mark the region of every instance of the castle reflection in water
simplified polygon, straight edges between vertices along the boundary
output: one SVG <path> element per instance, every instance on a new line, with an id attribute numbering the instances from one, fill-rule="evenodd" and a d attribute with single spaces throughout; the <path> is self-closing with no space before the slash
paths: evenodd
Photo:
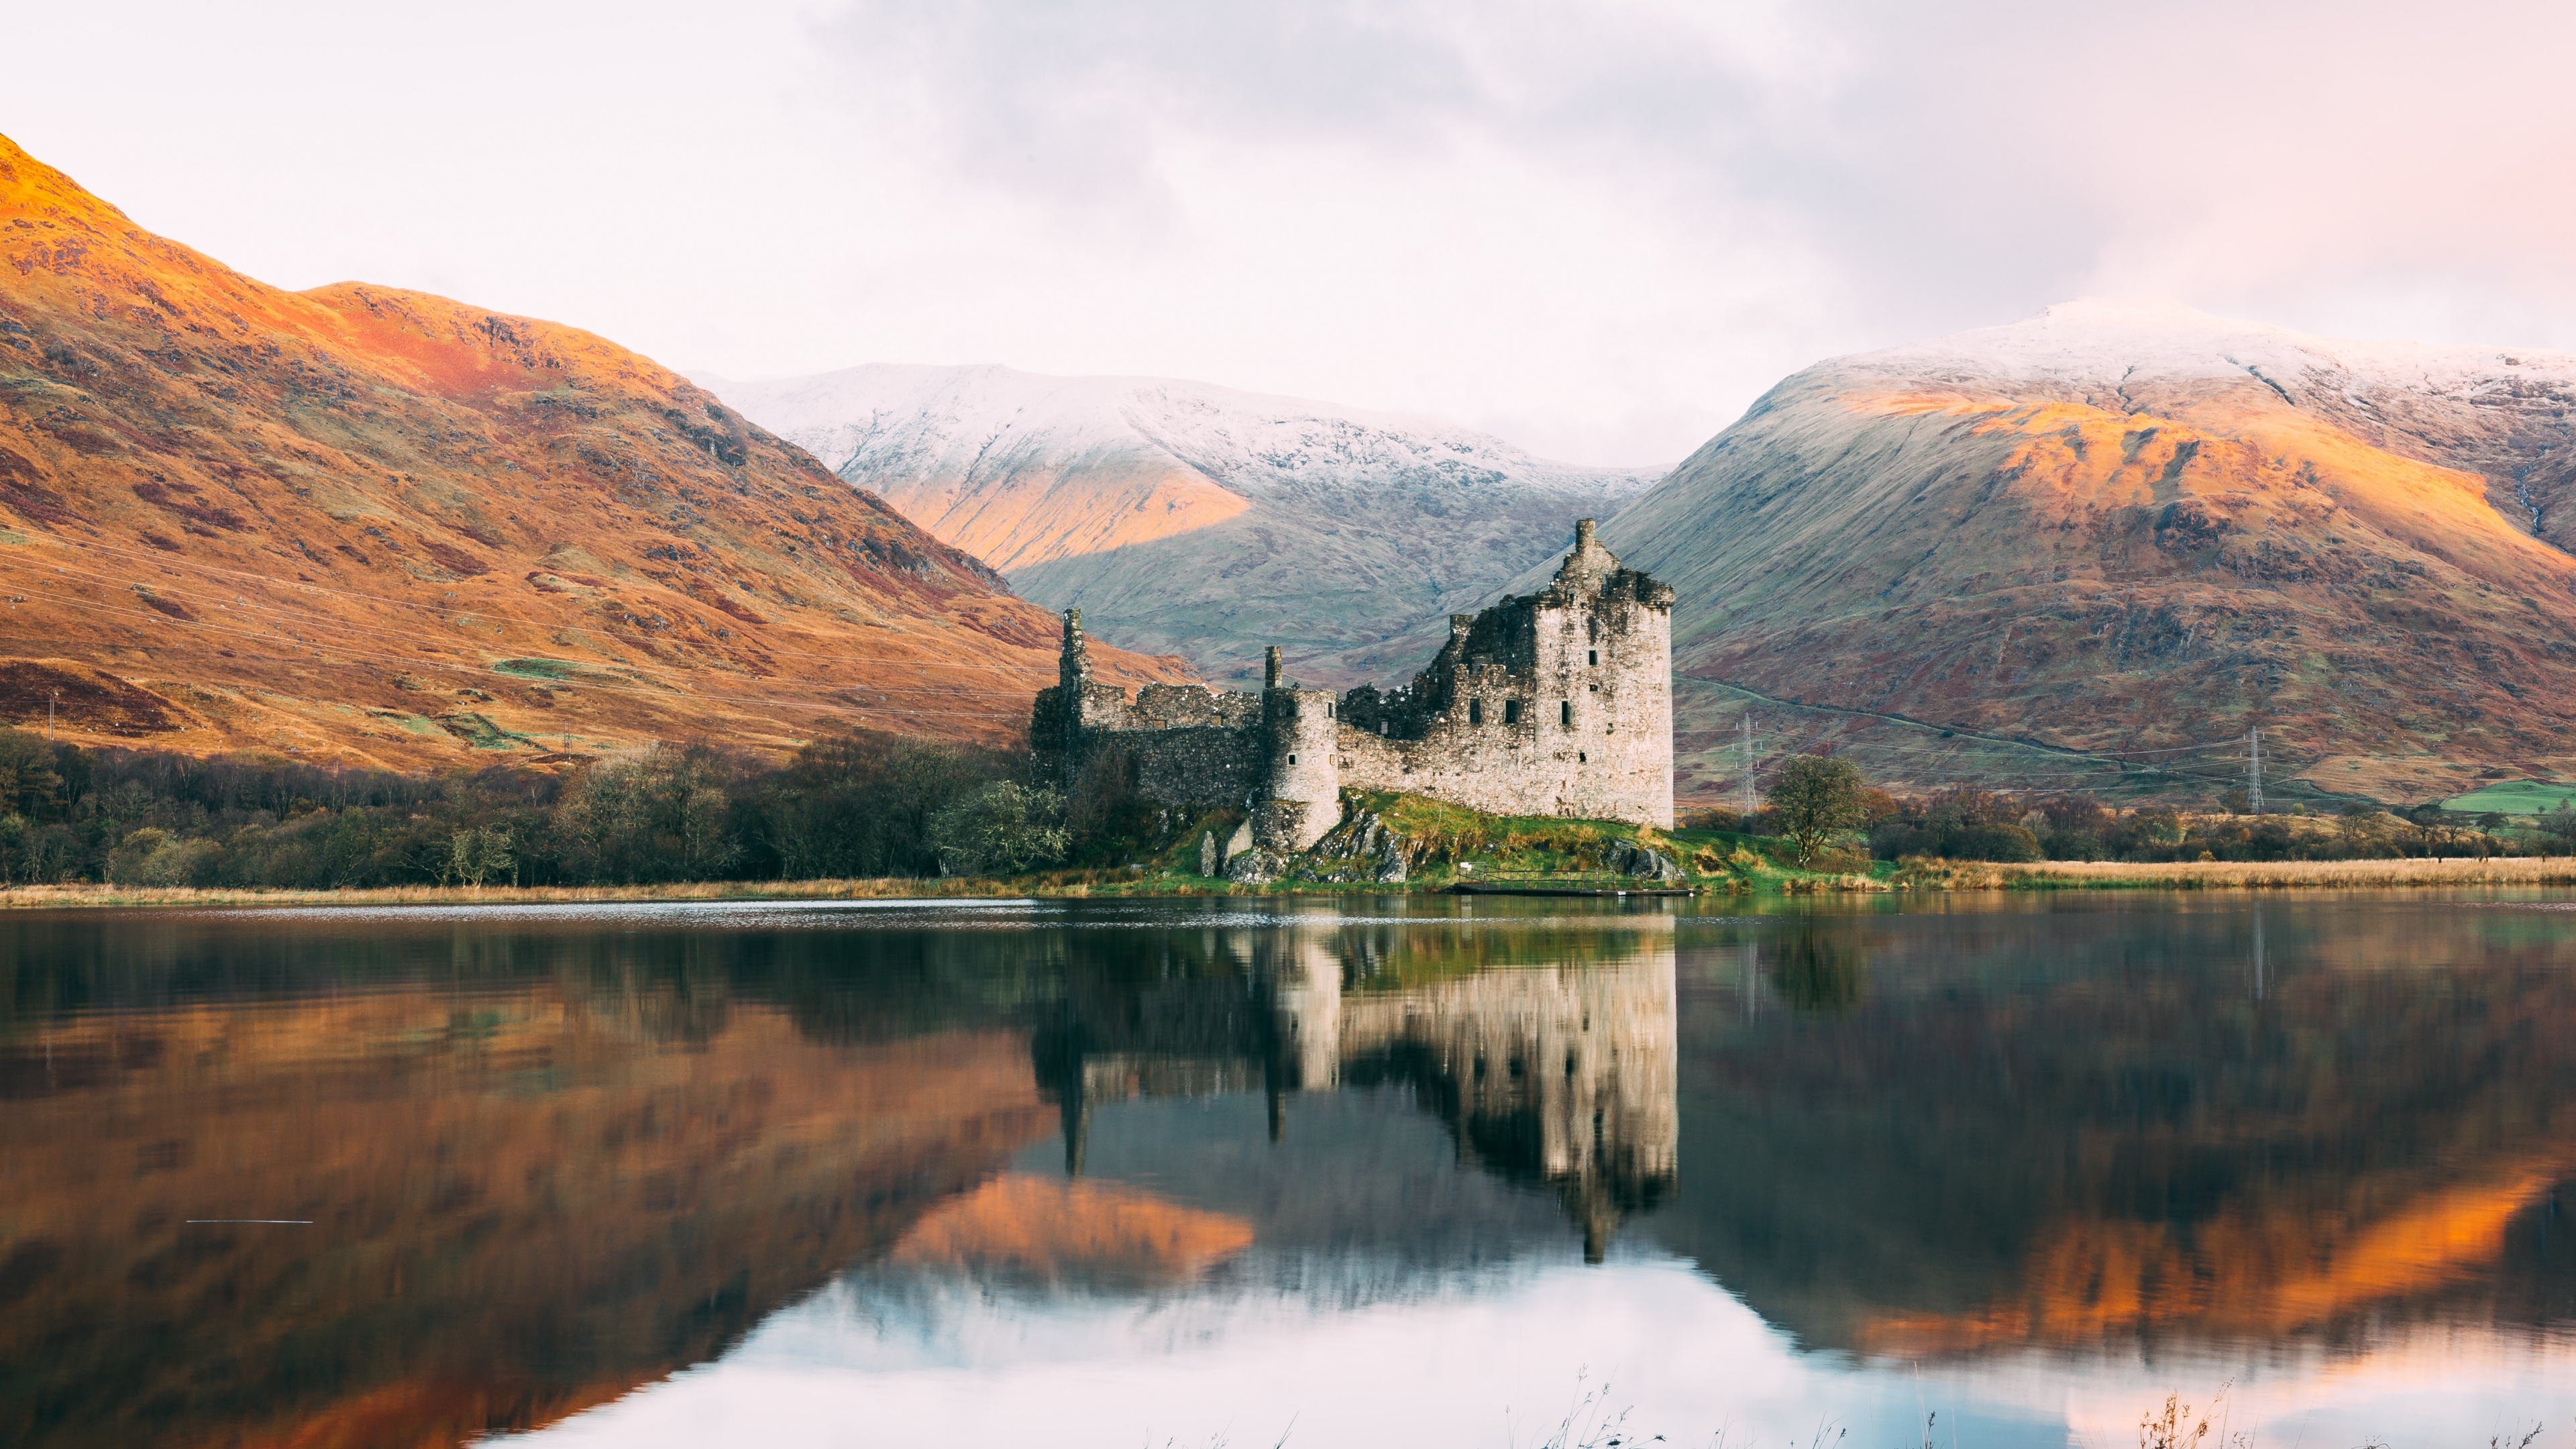
<path id="1" fill-rule="evenodd" d="M 1078 983 L 1031 1042 L 1041 1088 L 1061 1106 L 1067 1172 L 1080 1177 L 1095 1109 L 1138 1098 L 1265 1093 L 1272 1140 L 1283 1134 L 1290 1096 L 1352 1087 L 1399 1085 L 1448 1127 L 1462 1157 L 1508 1180 L 1552 1188 L 1583 1235 L 1587 1260 L 1597 1263 L 1624 1218 L 1653 1206 L 1676 1182 L 1679 1130 L 1673 919 L 1648 915 L 1573 934 L 1555 948 L 1578 959 L 1555 965 L 1525 963 L 1550 949 L 1522 928 L 1509 938 L 1519 969 L 1491 970 L 1470 925 L 1428 943 L 1419 925 L 1397 935 L 1340 928 L 1205 931 L 1182 974 L 1170 970 L 1126 989 Z"/>
<path id="2" fill-rule="evenodd" d="M 1465 1300 L 1589 1257 L 1612 1266 L 1570 1277 L 1610 1304 L 1678 1261 L 1798 1348 L 1870 1363 L 2013 1363 L 2186 1351 L 2244 1362 L 2399 1345 L 2415 1326 L 2510 1358 L 2576 1324 L 2576 1255 L 2562 1217 L 2576 1172 L 2576 913 L 2428 899 L 2401 903 L 1930 903 L 1883 913 L 1566 910 L 1550 904 L 1133 902 L 812 910 L 138 915 L 22 912 L 0 921 L 0 1364 L 0 1443 L 448 1443 L 548 1423 L 735 1351 L 826 1289 L 914 1335 L 967 1356 L 1045 1322 L 1139 1324 L 1121 1354 L 1156 1363 L 1174 1326 Z M 1497 1289 L 1478 1312 L 1529 1308 Z"/>

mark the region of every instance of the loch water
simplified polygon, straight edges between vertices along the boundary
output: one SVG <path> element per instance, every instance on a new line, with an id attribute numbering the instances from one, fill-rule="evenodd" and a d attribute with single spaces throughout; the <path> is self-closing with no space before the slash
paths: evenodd
<path id="1" fill-rule="evenodd" d="M 1771 904 L 1419 898 L 15 913 L 0 919 L 0 1438 L 11 1445 L 1538 1445 L 1624 1433 L 1734 1449 L 2131 1444 L 2171 1393 L 2210 1422 L 2208 1449 L 2476 1446 L 2542 1424 L 2544 1449 L 2576 1425 L 2576 904 L 2552 895 L 2271 896 L 2135 894 Z"/>

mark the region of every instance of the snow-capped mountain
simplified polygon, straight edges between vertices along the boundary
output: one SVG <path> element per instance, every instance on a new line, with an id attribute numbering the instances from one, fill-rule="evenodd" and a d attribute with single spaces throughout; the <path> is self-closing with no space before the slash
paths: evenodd
<path id="1" fill-rule="evenodd" d="M 2312 337 L 2272 325 L 2220 317 L 2171 301 L 2085 298 L 2054 305 L 2027 319 L 1821 363 L 1850 372 L 1901 372 L 1909 375 L 2043 380 L 2076 386 L 2117 386 L 2123 379 L 2336 379 L 2363 387 L 2465 396 L 2495 390 L 2516 376 L 2566 385 L 2576 381 L 2576 354 L 2544 350 Z"/>
<path id="2" fill-rule="evenodd" d="M 2164 304 L 2082 300 L 2017 323 L 1821 363 L 1785 380 L 1603 529 L 1606 543 L 1677 588 L 1675 656 L 1680 673 L 1817 705 L 2105 751 L 2179 750 L 2259 725 L 2287 768 L 2326 789 L 2410 802 L 2454 792 L 2482 771 L 2551 772 L 2576 712 L 2576 558 L 2576 356 L 2530 350 L 2325 340 Z M 1943 746 L 1913 743 L 1884 766 L 1919 784 L 1939 784 Z M 1677 700 L 1677 733 L 1692 739 L 1695 693 Z"/>
<path id="3" fill-rule="evenodd" d="M 915 523 L 1003 571 L 1022 595 L 1053 608 L 1080 606 L 1092 631 L 1126 647 L 1180 653 L 1218 679 L 1256 674 L 1263 645 L 1282 644 L 1294 673 L 1318 685 L 1408 674 L 1445 638 L 1445 614 L 1486 605 L 1517 572 L 1563 546 L 1577 517 L 1609 514 L 1650 485 L 1659 471 L 1589 467 L 1541 460 L 1494 437 L 1444 422 L 1163 379 L 1041 376 L 1002 367 L 873 366 L 759 384 L 699 379 L 749 417 L 808 449 L 846 481 L 879 494 Z"/>
<path id="4" fill-rule="evenodd" d="M 1825 363 L 1855 377 L 1895 377 L 1968 386 L 2004 384 L 2017 393 L 2040 391 L 2133 413 L 2257 384 L 2272 396 L 2248 392 L 2247 399 L 2266 406 L 2276 402 L 2402 456 L 2486 477 L 2489 501 L 2506 520 L 2563 548 L 2576 548 L 2576 520 L 2562 520 L 2551 507 L 2575 480 L 2576 353 L 2538 349 L 2319 338 L 2263 324 L 2218 317 L 2173 302 L 2086 298 L 2052 307 L 2027 320 Z"/>

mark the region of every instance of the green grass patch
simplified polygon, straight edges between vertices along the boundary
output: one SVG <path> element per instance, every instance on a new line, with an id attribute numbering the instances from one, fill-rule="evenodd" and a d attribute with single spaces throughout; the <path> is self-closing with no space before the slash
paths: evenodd
<path id="1" fill-rule="evenodd" d="M 446 716 L 441 722 L 447 733 L 468 743 L 472 748 L 490 750 L 512 750 L 524 744 L 539 748 L 525 736 L 505 729 L 487 716 L 475 712 L 459 711 Z"/>
<path id="2" fill-rule="evenodd" d="M 543 681 L 556 681 L 573 677 L 579 667 L 567 662 L 541 658 L 513 658 L 495 662 L 491 667 L 493 672 L 514 678 Z"/>
<path id="3" fill-rule="evenodd" d="M 1356 802 L 1414 841 L 1432 844 L 1437 863 L 1416 870 L 1415 883 L 1436 888 L 1454 880 L 1488 880 L 1513 873 L 1602 872 L 1622 842 L 1635 841 L 1678 861 L 1692 883 L 1725 889 L 1780 892 L 1816 889 L 1854 875 L 1886 882 L 1897 873 L 1896 863 L 1872 861 L 1856 843 L 1821 857 L 1810 869 L 1797 866 L 1794 843 L 1784 839 L 1696 829 L 1663 830 L 1619 821 L 1485 815 L 1469 808 L 1412 795 L 1376 793 L 1359 796 Z M 1473 869 L 1461 871 L 1446 862 L 1472 862 Z"/>
<path id="4" fill-rule="evenodd" d="M 2533 815 L 2549 811 L 2576 797 L 2576 785 L 2520 780 L 2488 783 L 2471 792 L 2441 801 L 2442 809 L 2472 814 L 2497 813 L 2512 815 Z"/>
<path id="5" fill-rule="evenodd" d="M 1474 860 L 1508 871 L 1599 870 L 1610 850 L 1620 842 L 1637 841 L 1669 852 L 1670 840 L 1660 831 L 1623 822 L 1552 817 L 1516 817 L 1488 815 L 1469 808 L 1414 795 L 1387 792 L 1359 795 L 1357 804 L 1377 814 L 1392 829 L 1413 840 L 1432 843 L 1447 859 Z"/>

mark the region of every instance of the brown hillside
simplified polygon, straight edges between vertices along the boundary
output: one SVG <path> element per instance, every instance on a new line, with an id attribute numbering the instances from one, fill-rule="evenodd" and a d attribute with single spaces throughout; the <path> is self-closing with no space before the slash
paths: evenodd
<path id="1" fill-rule="evenodd" d="M 43 724 L 51 701 L 67 737 L 206 753 L 254 746 L 392 767 L 593 753 L 648 739 L 703 735 L 776 751 L 844 719 L 950 737 L 1001 738 L 1024 726 L 1028 697 L 1054 676 L 1055 627 L 1048 613 L 1011 595 L 995 575 L 655 363 L 578 330 L 360 283 L 284 293 L 156 236 L 0 137 L 0 577 L 9 609 L 0 647 L 0 722 Z M 1187 677 L 1178 662 L 1112 654 L 1108 670 L 1123 680 Z"/>
<path id="2" fill-rule="evenodd" d="M 1881 714 L 2092 754 L 2092 761 L 2034 750 L 2018 767 L 2046 785 L 2117 782 L 2116 757 L 2236 772 L 2228 751 L 2187 749 L 2261 727 L 2282 768 L 2326 790 L 2408 801 L 2453 792 L 2481 773 L 2547 774 L 2562 766 L 2576 664 L 2565 624 L 2576 604 L 2576 561 L 2560 550 L 2549 505 L 2567 464 L 2576 357 L 2319 341 L 2176 309 L 2075 303 L 2023 324 L 1821 365 L 1786 381 L 1603 531 L 1626 559 L 1676 584 L 1676 671 L 1709 687 L 1681 691 L 1684 793 L 1717 794 L 1736 774 L 1731 741 L 1702 718 L 1742 707 L 1716 683 L 1853 715 L 1771 720 L 1788 731 L 1831 732 L 1893 780 L 1930 785 L 1969 775 L 1970 738 L 1870 720 Z"/>

